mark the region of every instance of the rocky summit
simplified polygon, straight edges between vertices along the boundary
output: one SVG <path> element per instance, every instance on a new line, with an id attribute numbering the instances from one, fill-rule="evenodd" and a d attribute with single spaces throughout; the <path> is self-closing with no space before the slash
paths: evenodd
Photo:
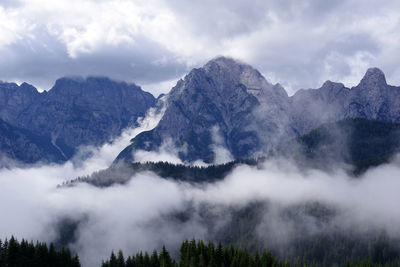
<path id="1" fill-rule="evenodd" d="M 163 117 L 156 128 L 150 131 L 142 133 L 132 140 L 132 144 L 121 153 L 117 160 L 131 160 L 133 152 L 138 149 L 151 150 L 156 150 L 166 142 L 172 142 L 179 152 L 179 156 L 185 160 L 191 161 L 201 159 L 207 162 L 212 162 L 215 154 L 212 144 L 217 143 L 227 148 L 234 158 L 248 157 L 258 153 L 264 145 L 273 143 L 272 139 L 281 132 L 279 119 L 286 116 L 286 108 L 288 104 L 288 97 L 282 86 L 270 84 L 257 70 L 248 65 L 229 58 L 220 57 L 208 62 L 204 67 L 192 70 L 184 79 L 179 81 L 168 95 L 167 107 Z"/>
<path id="2" fill-rule="evenodd" d="M 167 143 L 174 146 L 182 160 L 189 161 L 201 160 L 212 163 L 217 153 L 216 145 L 225 147 L 231 154 L 233 158 L 244 158 L 261 154 L 280 143 L 306 133 L 324 123 L 338 121 L 345 118 L 363 118 L 389 122 L 400 122 L 400 88 L 388 85 L 382 71 L 376 68 L 368 69 L 360 84 L 352 88 L 347 88 L 343 84 L 327 81 L 318 89 L 301 89 L 290 98 L 282 86 L 269 83 L 260 72 L 248 65 L 230 58 L 219 57 L 210 61 L 201 68 L 193 69 L 184 79 L 179 81 L 167 96 L 167 107 L 164 115 L 157 127 L 150 131 L 141 133 L 133 139 L 131 144 L 119 154 L 116 161 L 132 161 L 137 150 L 157 151 Z"/>

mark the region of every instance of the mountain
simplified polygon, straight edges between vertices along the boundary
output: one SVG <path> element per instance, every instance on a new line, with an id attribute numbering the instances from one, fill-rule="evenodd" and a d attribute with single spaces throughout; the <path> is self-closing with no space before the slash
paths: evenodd
<path id="1" fill-rule="evenodd" d="M 51 90 L 40 93 L 32 86 L 24 83 L 19 86 L 14 83 L 0 83 L 0 119 L 20 129 L 24 129 L 33 134 L 47 138 L 63 154 L 63 158 L 68 159 L 74 154 L 69 151 L 75 151 L 80 145 L 100 145 L 119 135 L 124 128 L 134 125 L 138 117 L 144 116 L 149 108 L 155 106 L 156 100 L 150 93 L 145 92 L 139 87 L 133 84 L 128 84 L 124 82 L 117 82 L 104 77 L 89 77 L 85 79 L 79 77 L 75 78 L 59 78 Z M 8 155 L 24 162 L 24 157 L 19 157 L 17 153 Z M 29 139 L 25 139 L 29 143 L 22 143 L 21 145 L 30 146 Z M 57 145 L 63 143 L 63 148 Z M 32 154 L 31 159 L 35 158 Z"/>
<path id="2" fill-rule="evenodd" d="M 179 151 L 179 155 L 182 159 L 190 161 L 201 159 L 207 162 L 212 162 L 215 156 L 213 143 L 227 148 L 234 158 L 244 158 L 253 156 L 262 150 L 265 146 L 270 147 L 274 144 L 274 137 L 290 131 L 286 129 L 288 98 L 286 92 L 279 84 L 275 85 L 270 84 L 258 71 L 248 65 L 229 58 L 220 57 L 208 62 L 204 67 L 192 70 L 184 79 L 179 81 L 168 95 L 167 106 L 164 116 L 155 129 L 140 134 L 132 140 L 132 144 L 122 151 L 117 160 L 131 161 L 133 151 L 140 149 L 157 151 L 166 142 L 172 143 Z"/>
<path id="3" fill-rule="evenodd" d="M 179 157 L 184 161 L 202 160 L 206 162 L 213 162 L 217 154 L 216 147 L 225 147 L 235 159 L 261 155 L 278 144 L 304 134 L 324 123 L 337 121 L 347 118 L 362 118 L 387 122 L 400 122 L 400 87 L 389 86 L 382 71 L 376 68 L 369 68 L 359 85 L 347 89 L 343 84 L 327 81 L 318 89 L 300 90 L 290 98 L 280 84 L 272 85 L 255 69 L 248 65 L 229 58 L 220 57 L 209 61 L 203 68 L 194 69 L 182 80 L 180 80 L 167 96 L 167 109 L 158 126 L 153 130 L 140 134 L 133 139 L 131 144 L 118 155 L 116 162 L 132 162 L 136 150 L 157 151 L 164 146 L 178 151 Z"/>

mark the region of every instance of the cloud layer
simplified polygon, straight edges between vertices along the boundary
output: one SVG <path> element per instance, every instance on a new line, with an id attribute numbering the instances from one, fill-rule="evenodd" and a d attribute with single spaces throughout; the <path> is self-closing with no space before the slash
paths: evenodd
<path id="1" fill-rule="evenodd" d="M 358 82 L 367 67 L 377 66 L 383 69 L 391 83 L 400 85 L 399 48 L 400 4 L 396 1 L 349 1 L 337 0 L 327 3 L 315 0 L 295 1 L 254 1 L 250 4 L 246 1 L 173 1 L 153 0 L 149 1 L 123 0 L 82 1 L 74 0 L 49 1 L 45 0 L 1 1 L 0 6 L 0 52 L 2 56 L 0 63 L 0 79 L 10 81 L 28 81 L 43 89 L 49 89 L 57 77 L 68 75 L 106 75 L 119 80 L 133 81 L 156 94 L 167 91 L 174 82 L 192 67 L 200 66 L 215 55 L 227 55 L 243 60 L 255 66 L 271 81 L 282 83 L 290 93 L 300 88 L 318 87 L 326 80 L 342 81 L 351 86 Z"/>
<path id="2" fill-rule="evenodd" d="M 254 231 L 266 246 L 282 248 L 295 238 L 333 231 L 355 230 L 360 234 L 385 231 L 394 239 L 400 238 L 400 213 L 397 208 L 400 198 L 397 190 L 400 186 L 400 160 L 396 159 L 391 163 L 371 170 L 356 179 L 348 176 L 346 170 L 339 168 L 334 172 L 315 170 L 301 171 L 287 160 L 269 160 L 260 168 L 245 166 L 236 167 L 224 180 L 209 184 L 198 185 L 165 179 L 150 172 L 136 174 L 125 184 L 116 184 L 110 187 L 100 188 L 83 183 L 70 187 L 57 187 L 63 182 L 107 167 L 132 136 L 155 127 L 163 114 L 152 108 L 144 119 L 139 120 L 140 127 L 128 130 L 118 139 L 99 148 L 83 148 L 81 155 L 91 155 L 84 157 L 78 156 L 71 161 L 61 165 L 18 166 L 0 169 L 0 209 L 3 215 L 0 224 L 0 239 L 12 235 L 30 240 L 55 241 L 59 239 L 60 225 L 65 222 L 76 222 L 77 226 L 69 245 L 72 250 L 78 253 L 84 267 L 99 266 L 102 259 L 106 259 L 112 250 L 122 249 L 126 255 L 160 248 L 165 243 L 173 253 L 184 239 L 198 238 L 208 240 L 217 240 L 236 211 L 261 202 L 260 221 L 254 225 Z M 322 223 L 301 208 L 310 203 L 317 203 L 334 211 L 330 221 Z M 214 149 L 220 152 L 219 160 L 223 162 L 230 157 L 219 144 L 218 128 L 213 128 Z M 165 145 L 164 159 L 170 160 L 173 156 Z M 295 210 L 296 217 L 287 217 L 286 212 Z M 143 161 L 147 156 L 142 153 Z M 182 215 L 187 219 L 181 220 Z"/>
<path id="3" fill-rule="evenodd" d="M 99 188 L 86 184 L 79 184 L 73 187 L 56 188 L 68 175 L 78 175 L 82 170 L 65 166 L 45 166 L 32 168 L 0 170 L 0 208 L 3 212 L 0 228 L 0 237 L 8 237 L 13 234 L 20 238 L 37 239 L 47 241 L 56 240 L 60 222 L 66 219 L 80 222 L 75 233 L 75 239 L 70 245 L 74 251 L 78 252 L 84 266 L 99 266 L 100 261 L 108 256 L 111 250 L 123 249 L 126 254 L 132 254 L 142 250 L 152 251 L 166 243 L 172 250 L 177 249 L 182 240 L 194 238 L 215 239 L 221 229 L 228 223 L 233 211 L 255 203 L 266 203 L 266 208 L 259 211 L 262 217 L 255 230 L 261 240 L 265 241 L 266 245 L 282 247 L 300 234 L 303 236 L 336 230 L 356 229 L 360 233 L 385 230 L 391 238 L 400 238 L 400 213 L 396 205 L 400 200 L 397 189 L 400 185 L 400 165 L 398 160 L 393 163 L 374 169 L 357 179 L 348 177 L 342 169 L 330 174 L 321 171 L 313 170 L 303 173 L 287 162 L 268 161 L 262 169 L 246 166 L 239 166 L 222 181 L 212 184 L 196 185 L 167 180 L 148 172 L 135 175 L 126 185 L 116 185 L 105 188 Z M 308 203 L 319 203 L 334 210 L 332 219 L 325 224 L 308 215 L 298 208 Z M 298 221 L 281 214 L 293 208 L 296 212 Z M 173 215 L 188 212 L 189 216 L 182 222 Z"/>

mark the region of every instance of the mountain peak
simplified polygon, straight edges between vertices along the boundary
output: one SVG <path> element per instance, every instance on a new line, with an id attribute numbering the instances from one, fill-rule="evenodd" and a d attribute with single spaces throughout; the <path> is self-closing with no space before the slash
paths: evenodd
<path id="1" fill-rule="evenodd" d="M 214 63 L 216 64 L 223 65 L 242 64 L 244 64 L 237 60 L 230 57 L 222 56 L 218 56 L 208 61 L 208 63 L 206 65 Z"/>
<path id="2" fill-rule="evenodd" d="M 219 72 L 223 71 L 224 72 L 230 72 L 235 74 L 233 75 L 237 75 L 240 73 L 245 69 L 254 69 L 249 65 L 241 62 L 237 60 L 230 57 L 219 56 L 209 61 L 205 64 L 203 68 L 208 72 L 215 72 L 215 71 Z"/>
<path id="3" fill-rule="evenodd" d="M 214 77 L 216 81 L 221 80 L 221 76 L 231 80 L 236 84 L 241 84 L 246 86 L 248 92 L 256 96 L 257 97 L 261 94 L 269 93 L 274 94 L 282 94 L 282 89 L 285 96 L 286 91 L 278 86 L 276 88 L 277 93 L 274 93 L 274 86 L 268 82 L 262 74 L 257 70 L 251 66 L 238 60 L 228 57 L 221 56 L 213 59 L 204 65 L 203 69 L 210 75 Z"/>
<path id="4" fill-rule="evenodd" d="M 374 87 L 385 86 L 387 85 L 385 75 L 382 70 L 381 70 L 378 68 L 369 68 L 361 81 L 359 85 L 363 86 Z"/>

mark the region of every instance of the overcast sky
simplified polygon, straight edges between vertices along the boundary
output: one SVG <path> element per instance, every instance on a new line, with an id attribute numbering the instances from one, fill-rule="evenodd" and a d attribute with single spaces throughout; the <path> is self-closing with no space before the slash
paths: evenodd
<path id="1" fill-rule="evenodd" d="M 246 62 L 260 70 L 269 81 L 282 83 L 290 94 L 301 88 L 317 88 L 327 79 L 344 82 L 348 86 L 356 85 L 368 67 L 376 66 L 384 71 L 390 83 L 400 86 L 400 1 L 372 0 L 368 1 L 320 0 L 280 0 L 275 1 L 253 0 L 191 0 L 145 0 L 0 0 L 0 80 L 21 82 L 26 81 L 42 89 L 49 89 L 58 77 L 72 75 L 104 75 L 119 80 L 134 82 L 155 94 L 165 92 L 192 68 L 201 66 L 216 55 L 230 56 Z"/>

